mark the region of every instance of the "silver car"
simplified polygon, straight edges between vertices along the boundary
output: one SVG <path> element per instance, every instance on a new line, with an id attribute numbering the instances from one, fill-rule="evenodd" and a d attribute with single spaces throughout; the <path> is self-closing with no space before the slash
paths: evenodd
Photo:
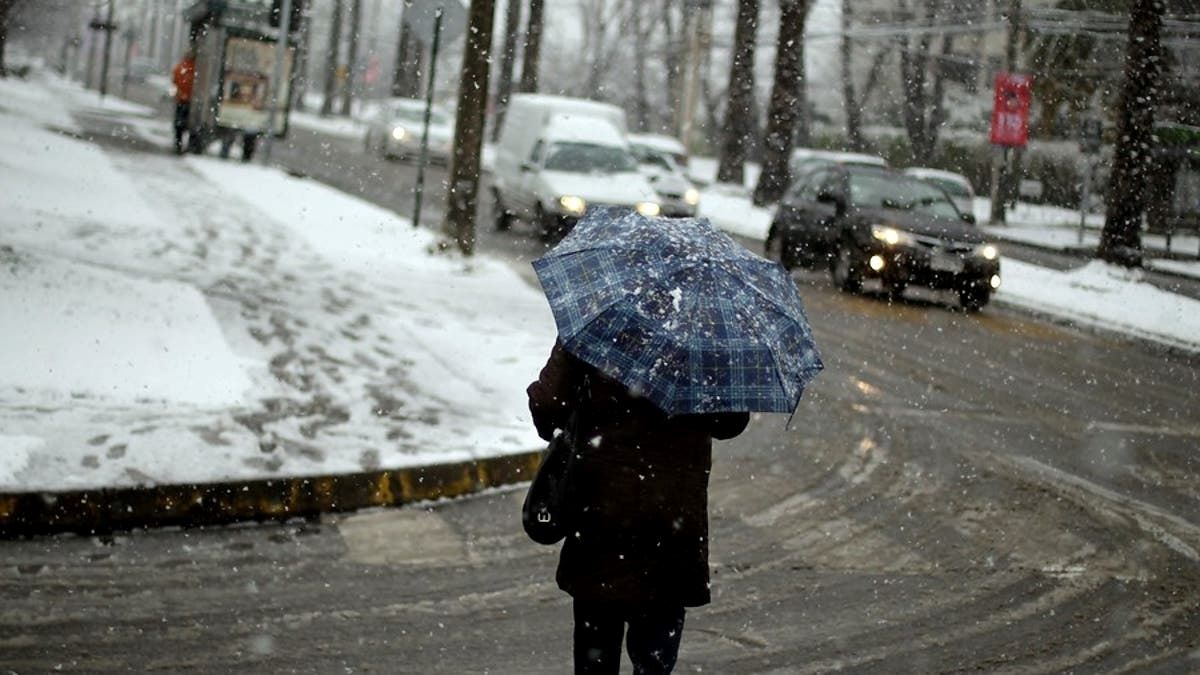
<path id="1" fill-rule="evenodd" d="M 680 168 L 672 154 L 651 145 L 640 143 L 634 135 L 629 135 L 630 151 L 637 161 L 639 172 L 643 174 L 651 184 L 659 197 L 662 215 L 672 217 L 694 217 L 697 213 L 700 196 L 699 192 Z"/>
<path id="2" fill-rule="evenodd" d="M 384 101 L 374 115 L 370 117 L 364 139 L 365 150 L 375 152 L 386 158 L 415 158 L 420 154 L 425 114 L 425 102 L 417 99 L 392 98 Z M 453 148 L 453 118 L 443 109 L 435 105 L 430 112 L 428 150 L 430 162 L 448 163 Z"/>

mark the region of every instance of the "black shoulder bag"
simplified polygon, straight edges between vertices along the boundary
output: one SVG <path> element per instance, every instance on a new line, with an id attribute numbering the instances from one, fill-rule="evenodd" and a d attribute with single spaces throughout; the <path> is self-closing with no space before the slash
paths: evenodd
<path id="1" fill-rule="evenodd" d="M 575 462 L 580 411 L 588 385 L 587 378 L 577 392 L 576 400 L 564 429 L 551 440 L 528 491 L 522 509 L 522 522 L 525 532 L 534 542 L 545 545 L 554 545 L 566 536 L 572 526 L 571 478 Z"/>

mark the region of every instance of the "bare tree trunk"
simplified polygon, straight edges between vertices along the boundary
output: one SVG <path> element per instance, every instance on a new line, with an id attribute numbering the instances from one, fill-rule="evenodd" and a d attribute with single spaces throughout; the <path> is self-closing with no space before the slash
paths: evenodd
<path id="1" fill-rule="evenodd" d="M 1132 5 L 1123 81 L 1118 110 L 1117 137 L 1106 207 L 1106 220 L 1097 253 L 1099 258 L 1108 262 L 1133 267 L 1142 265 L 1141 222 L 1147 206 L 1146 190 L 1151 168 L 1151 154 L 1156 105 L 1159 95 L 1163 54 L 1161 42 L 1161 33 L 1164 5 L 1163 0 L 1134 0 Z"/>
<path id="2" fill-rule="evenodd" d="M 744 181 L 744 164 L 747 158 L 748 147 L 755 125 L 755 120 L 751 115 L 755 86 L 754 72 L 755 44 L 759 10 L 759 0 L 739 0 L 728 88 L 728 99 L 726 107 L 717 177 L 718 182 L 742 185 Z"/>
<path id="3" fill-rule="evenodd" d="M 501 62 L 495 107 L 494 125 L 492 131 L 492 141 L 498 140 L 504 118 L 508 101 L 512 92 L 513 74 L 517 50 L 517 43 L 520 37 L 520 22 L 521 4 L 520 0 L 508 0 L 506 12 L 504 44 L 501 56 Z"/>
<path id="4" fill-rule="evenodd" d="M 805 85 L 803 73 L 804 39 L 805 20 L 809 6 L 807 0 L 780 0 L 781 15 L 776 50 L 773 87 L 768 114 L 762 171 L 753 196 L 754 205 L 762 206 L 778 201 L 786 187 L 788 176 L 788 160 L 793 146 L 799 109 L 804 102 L 802 89 Z"/>
<path id="5" fill-rule="evenodd" d="M 544 16 L 544 0 L 530 0 L 530 15 L 526 32 L 526 39 L 523 56 L 521 87 L 521 92 L 536 92 L 538 88 L 538 76 Z"/>
<path id="6" fill-rule="evenodd" d="M 674 0 L 664 0 L 661 6 L 661 16 L 660 20 L 664 31 L 664 47 L 665 52 L 664 63 L 666 74 L 666 109 L 662 110 L 661 120 L 665 126 L 674 126 L 676 103 L 681 99 L 683 75 L 682 71 L 684 43 L 681 36 L 687 33 L 677 25 L 673 13 Z"/>
<path id="7" fill-rule="evenodd" d="M 353 99 L 357 96 L 358 68 L 358 53 L 359 35 L 361 27 L 361 0 L 351 0 L 351 6 L 348 51 L 346 68 L 347 74 L 342 99 L 341 116 L 351 116 Z"/>
<path id="8" fill-rule="evenodd" d="M 446 234 L 453 238 L 463 255 L 472 255 L 476 237 L 475 226 L 486 105 L 489 87 L 489 60 L 493 28 L 494 0 L 471 0 L 460 79 L 453 155 L 449 175 L 448 205 L 443 228 Z"/>
<path id="9" fill-rule="evenodd" d="M 842 31 L 841 44 L 841 74 L 847 142 L 850 149 L 856 151 L 861 151 L 864 147 L 861 129 L 861 103 L 856 97 L 853 77 L 851 40 L 849 36 L 849 31 L 851 27 L 851 0 L 842 0 L 842 6 L 841 27 Z"/>
<path id="10" fill-rule="evenodd" d="M 7 77 L 7 71 L 5 63 L 5 57 L 9 16 L 15 0 L 0 0 L 0 78 Z"/>
<path id="11" fill-rule="evenodd" d="M 342 0 L 334 0 L 330 31 L 329 44 L 326 56 L 326 68 L 322 106 L 319 113 L 323 116 L 329 116 L 333 111 L 333 104 L 336 93 L 336 84 L 338 68 L 338 55 L 340 48 L 340 41 L 342 26 Z"/>
<path id="12" fill-rule="evenodd" d="M 902 117 L 909 140 L 912 161 L 923 165 L 926 155 L 925 150 L 927 146 L 925 116 L 927 68 L 932 37 L 926 33 L 918 37 L 915 46 L 907 36 L 901 40 L 900 69 L 903 98 Z"/>
<path id="13" fill-rule="evenodd" d="M 643 27 L 643 3 L 635 3 L 632 8 L 633 31 L 635 36 L 634 53 L 634 105 L 637 131 L 647 131 L 650 126 L 650 107 L 648 99 L 646 77 L 646 68 L 648 57 L 647 44 L 651 33 Z"/>
<path id="14" fill-rule="evenodd" d="M 410 98 L 421 98 L 421 84 L 424 61 L 424 46 L 421 40 L 414 35 L 408 25 L 402 21 L 391 90 L 392 96 Z"/>

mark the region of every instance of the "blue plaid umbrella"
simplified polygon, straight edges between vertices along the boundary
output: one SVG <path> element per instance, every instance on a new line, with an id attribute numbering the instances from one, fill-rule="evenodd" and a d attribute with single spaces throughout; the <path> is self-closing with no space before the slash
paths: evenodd
<path id="1" fill-rule="evenodd" d="M 670 414 L 747 411 L 793 412 L 805 387 L 823 367 L 795 284 L 783 267 L 751 253 L 704 219 L 647 218 L 627 209 L 599 208 L 589 211 L 566 238 L 533 265 L 549 301 L 563 345 L 570 352 L 644 396 Z"/>

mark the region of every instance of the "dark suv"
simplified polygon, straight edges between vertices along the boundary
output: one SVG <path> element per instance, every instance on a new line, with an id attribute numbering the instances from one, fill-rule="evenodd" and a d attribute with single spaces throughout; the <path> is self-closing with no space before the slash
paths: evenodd
<path id="1" fill-rule="evenodd" d="M 1000 286 L 1000 263 L 997 247 L 987 242 L 970 215 L 962 214 L 944 191 L 933 185 L 888 169 L 853 165 L 833 165 L 806 174 L 788 190 L 775 213 L 766 242 L 767 257 L 777 257 L 786 268 L 828 264 L 834 281 L 843 291 L 858 292 L 864 279 L 878 279 L 889 296 L 898 297 L 909 284 L 956 290 L 964 309 L 978 310 L 988 302 L 992 291 Z"/>

